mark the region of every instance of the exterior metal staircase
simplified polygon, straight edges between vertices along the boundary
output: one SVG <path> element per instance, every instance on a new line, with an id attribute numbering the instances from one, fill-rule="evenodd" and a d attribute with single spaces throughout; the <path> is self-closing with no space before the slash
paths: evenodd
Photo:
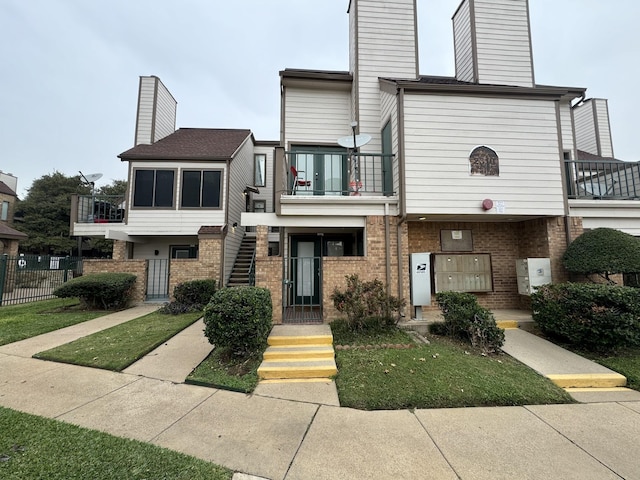
<path id="1" fill-rule="evenodd" d="M 228 287 L 247 286 L 254 285 L 255 259 L 256 242 L 254 237 L 249 237 L 245 236 L 243 239 L 235 261 L 234 266 L 227 284 Z"/>

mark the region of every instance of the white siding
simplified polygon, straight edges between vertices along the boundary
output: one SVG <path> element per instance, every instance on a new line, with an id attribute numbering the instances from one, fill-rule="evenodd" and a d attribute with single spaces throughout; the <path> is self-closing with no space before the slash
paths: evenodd
<path id="1" fill-rule="evenodd" d="M 243 193 L 246 186 L 253 185 L 253 158 L 254 148 L 252 139 L 249 137 L 236 154 L 231 162 L 230 169 L 229 199 L 228 212 L 228 230 L 225 239 L 225 247 L 224 284 L 226 285 L 230 275 L 241 243 L 244 235 L 244 227 L 241 226 L 241 213 L 246 210 L 246 199 Z M 239 224 L 233 232 L 232 225 L 235 223 Z"/>
<path id="2" fill-rule="evenodd" d="M 571 115 L 571 107 L 569 102 L 560 102 L 560 111 L 562 138 L 563 150 L 572 152 L 572 159 L 575 159 L 575 149 L 572 120 Z"/>
<path id="3" fill-rule="evenodd" d="M 534 76 L 530 40 L 528 6 L 528 0 L 474 0 L 473 4 L 475 8 L 474 16 L 476 29 L 478 82 L 489 84 L 501 84 L 528 87 L 534 87 Z"/>
<path id="4" fill-rule="evenodd" d="M 620 200 L 570 200 L 570 214 L 574 217 L 581 217 L 585 229 L 604 228 L 613 228 L 635 236 L 640 236 L 640 201 Z"/>
<path id="5" fill-rule="evenodd" d="M 152 129 L 154 104 L 155 82 L 155 77 L 140 77 L 136 128 L 135 145 L 152 143 Z"/>
<path id="6" fill-rule="evenodd" d="M 140 77 L 136 131 L 135 138 L 135 145 L 142 144 L 151 144 L 167 136 L 175 131 L 176 115 L 176 108 L 177 104 L 175 100 L 159 78 L 152 76 Z"/>
<path id="7" fill-rule="evenodd" d="M 171 94 L 162 82 L 157 78 L 157 96 L 155 106 L 155 117 L 153 137 L 153 143 L 175 132 L 176 120 L 176 113 L 177 103 Z"/>
<path id="8" fill-rule="evenodd" d="M 285 87 L 285 147 L 288 148 L 294 143 L 328 144 L 337 145 L 337 139 L 350 134 L 351 115 L 350 110 L 350 93 L 346 91 Z"/>
<path id="9" fill-rule="evenodd" d="M 132 183 L 134 178 L 133 169 L 175 169 L 174 200 L 174 207 L 170 209 L 144 208 L 128 208 L 128 216 L 127 225 L 117 226 L 109 226 L 113 230 L 121 230 L 132 236 L 161 236 L 184 235 L 196 235 L 200 227 L 204 225 L 224 225 L 225 217 L 224 211 L 226 199 L 226 164 L 222 162 L 182 162 L 178 163 L 158 162 L 130 162 L 130 176 Z M 222 170 L 221 187 L 221 209 L 178 209 L 181 190 L 181 172 L 185 169 L 217 169 Z M 133 205 L 133 188 L 131 188 L 127 205 Z"/>
<path id="10" fill-rule="evenodd" d="M 554 101 L 471 97 L 464 98 L 449 96 L 406 95 L 405 100 L 405 179 L 408 214 L 484 214 L 480 204 L 486 198 L 505 202 L 507 216 L 520 215 L 560 215 L 564 213 L 556 114 Z M 474 147 L 485 145 L 495 150 L 499 157 L 500 176 L 470 176 L 469 155 Z M 495 208 L 484 215 L 497 214 Z"/>
<path id="11" fill-rule="evenodd" d="M 359 111 L 359 132 L 373 135 L 373 141 L 362 149 L 366 152 L 380 152 L 381 148 L 379 130 L 381 113 L 380 108 L 379 77 L 417 78 L 417 54 L 414 0 L 393 0 L 382 2 L 378 0 L 354 0 L 357 5 L 358 36 L 356 58 L 357 84 Z"/>
<path id="12" fill-rule="evenodd" d="M 393 162 L 394 175 L 393 178 L 393 190 L 397 196 L 400 188 L 399 168 L 398 164 L 399 160 L 398 153 L 398 127 L 397 104 L 397 96 L 381 91 L 380 94 L 380 101 L 382 110 L 381 115 L 380 133 L 388 121 L 391 121 L 392 143 L 392 152 L 395 156 Z"/>
<path id="13" fill-rule="evenodd" d="M 252 199 L 255 200 L 266 200 L 266 212 L 274 212 L 273 198 L 274 178 L 273 179 L 274 169 L 274 146 L 257 146 L 253 149 L 255 154 L 266 154 L 266 173 L 265 186 L 258 187 L 260 194 L 253 194 Z"/>
<path id="14" fill-rule="evenodd" d="M 614 153 L 609 121 L 608 102 L 606 99 L 594 99 L 596 109 L 595 112 L 600 142 L 600 155 L 606 157 L 614 157 Z"/>
<path id="15" fill-rule="evenodd" d="M 474 82 L 474 65 L 471 23 L 469 0 L 465 0 L 461 5 L 453 19 L 455 54 L 456 78 L 461 81 Z"/>
<path id="16" fill-rule="evenodd" d="M 575 138 L 577 149 L 596 155 L 600 154 L 599 153 L 595 122 L 593 110 L 592 100 L 590 99 L 580 105 L 575 107 L 574 106 Z"/>

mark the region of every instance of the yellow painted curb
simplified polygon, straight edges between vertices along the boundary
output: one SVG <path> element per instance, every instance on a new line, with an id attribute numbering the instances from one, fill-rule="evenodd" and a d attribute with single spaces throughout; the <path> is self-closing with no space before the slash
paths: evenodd
<path id="1" fill-rule="evenodd" d="M 263 360 L 278 361 L 295 361 L 318 360 L 324 360 L 322 359 L 330 360 L 335 357 L 335 351 L 329 346 L 325 346 L 328 347 L 321 350 L 312 351 L 304 350 L 293 350 L 293 348 L 289 351 L 272 351 L 266 350 L 263 355 Z"/>
<path id="2" fill-rule="evenodd" d="M 518 326 L 518 321 L 514 320 L 498 320 L 500 321 L 496 321 L 497 326 L 502 329 L 517 329 L 519 325 Z"/>
<path id="3" fill-rule="evenodd" d="M 260 367 L 258 370 L 258 375 L 260 379 L 272 379 L 295 378 L 328 378 L 337 374 L 337 368 L 333 367 L 315 367 L 311 368 L 297 367 L 284 367 L 286 366 L 270 367 Z"/>
<path id="4" fill-rule="evenodd" d="M 561 388 L 603 388 L 622 387 L 626 386 L 626 377 L 617 373 L 602 373 L 598 374 L 551 374 L 545 376 Z"/>
<path id="5" fill-rule="evenodd" d="M 636 391 L 625 387 L 614 387 L 610 388 L 564 388 L 569 393 L 592 392 L 596 392 L 600 393 L 607 392 L 634 392 Z"/>
<path id="6" fill-rule="evenodd" d="M 265 362 L 276 362 L 280 363 L 295 362 L 312 362 L 326 360 L 330 361 L 334 360 L 335 356 L 332 352 L 331 354 L 319 355 L 312 355 L 288 356 L 263 356 Z"/>
<path id="7" fill-rule="evenodd" d="M 259 381 L 259 384 L 271 384 L 292 383 L 322 383 L 329 384 L 333 382 L 333 381 L 327 378 L 299 378 L 295 379 L 273 379 L 263 380 Z"/>
<path id="8" fill-rule="evenodd" d="M 268 345 L 273 346 L 287 346 L 310 345 L 332 345 L 333 339 L 331 335 L 317 335 L 313 336 L 268 336 Z"/>

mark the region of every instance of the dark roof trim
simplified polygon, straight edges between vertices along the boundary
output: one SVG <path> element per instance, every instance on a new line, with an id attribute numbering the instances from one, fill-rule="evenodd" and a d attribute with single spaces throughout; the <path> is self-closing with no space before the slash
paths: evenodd
<path id="1" fill-rule="evenodd" d="M 332 81 L 353 83 L 353 77 L 349 72 L 343 71 L 308 70 L 300 69 L 286 69 L 279 72 L 280 76 L 283 81 L 286 79 L 300 79 Z"/>
<path id="2" fill-rule="evenodd" d="M 20 240 L 28 238 L 28 235 L 21 232 L 12 228 L 5 224 L 0 224 L 0 239 L 11 239 Z"/>
<path id="3" fill-rule="evenodd" d="M 271 146 L 275 147 L 280 145 L 280 141 L 264 140 L 256 140 L 254 143 L 255 146 Z"/>
<path id="4" fill-rule="evenodd" d="M 380 78 L 380 83 L 387 83 L 396 87 L 404 89 L 407 93 L 442 93 L 465 94 L 493 94 L 517 96 L 548 97 L 552 97 L 556 98 L 565 97 L 569 99 L 582 97 L 587 90 L 583 88 L 559 87 L 537 85 L 532 88 L 527 87 L 481 84 L 457 81 L 456 79 L 447 77 L 421 77 L 420 80 L 413 80 L 386 78 Z"/>

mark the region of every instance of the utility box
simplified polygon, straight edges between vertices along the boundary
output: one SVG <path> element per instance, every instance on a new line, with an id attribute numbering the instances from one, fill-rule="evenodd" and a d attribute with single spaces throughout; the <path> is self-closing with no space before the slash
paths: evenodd
<path id="1" fill-rule="evenodd" d="M 552 283 L 551 272 L 551 265 L 550 258 L 528 258 L 516 260 L 516 269 L 517 275 L 518 293 L 522 295 L 531 295 L 535 287 L 547 284 Z"/>
<path id="2" fill-rule="evenodd" d="M 411 256 L 411 300 L 413 305 L 417 307 L 424 305 L 431 305 L 431 280 L 430 253 L 413 253 Z"/>

